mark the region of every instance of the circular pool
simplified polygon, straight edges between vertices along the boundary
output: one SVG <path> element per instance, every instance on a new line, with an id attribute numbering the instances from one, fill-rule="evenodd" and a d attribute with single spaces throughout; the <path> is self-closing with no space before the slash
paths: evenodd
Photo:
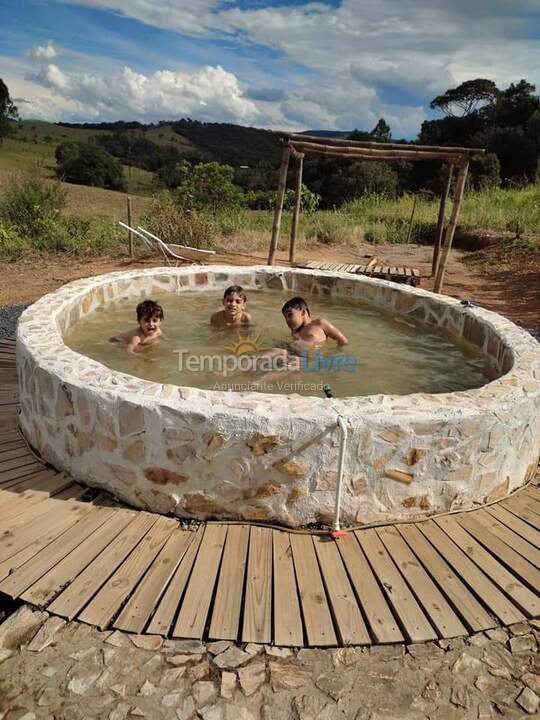
<path id="1" fill-rule="evenodd" d="M 20 318 L 17 341 L 22 431 L 47 462 L 89 485 L 103 488 L 135 506 L 185 517 L 272 521 L 289 526 L 332 522 L 342 430 L 346 429 L 341 515 L 341 524 L 410 518 L 437 512 L 466 508 L 502 497 L 527 480 L 535 468 L 540 450 L 540 346 L 528 333 L 497 314 L 415 288 L 343 273 L 269 267 L 194 266 L 183 269 L 162 268 L 109 274 L 73 282 L 34 303 Z M 313 294 L 322 299 L 368 303 L 396 318 L 421 323 L 419 327 L 473 347 L 485 358 L 492 380 L 472 389 L 438 393 L 378 394 L 337 398 L 204 389 L 142 379 L 111 368 L 69 348 L 63 339 L 83 318 L 125 298 L 133 303 L 165 293 L 220 292 L 233 283 L 252 290 L 286 290 L 292 295 Z M 108 330 L 105 313 L 104 336 Z"/>

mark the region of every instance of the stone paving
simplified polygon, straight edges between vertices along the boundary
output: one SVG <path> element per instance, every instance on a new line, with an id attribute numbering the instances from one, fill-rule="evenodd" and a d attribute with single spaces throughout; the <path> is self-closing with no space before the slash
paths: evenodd
<path id="1" fill-rule="evenodd" d="M 442 640 L 436 643 L 319 650 L 294 650 L 251 644 L 240 647 L 226 641 L 202 644 L 198 641 L 163 640 L 158 637 L 105 632 L 74 622 L 70 623 L 23 605 L 0 625 L 0 720 L 88 720 L 92 719 L 121 720 L 140 717 L 158 720 L 356 720 L 481 720 L 489 718 L 539 717 L 540 693 L 540 620 L 477 634 L 468 639 Z"/>

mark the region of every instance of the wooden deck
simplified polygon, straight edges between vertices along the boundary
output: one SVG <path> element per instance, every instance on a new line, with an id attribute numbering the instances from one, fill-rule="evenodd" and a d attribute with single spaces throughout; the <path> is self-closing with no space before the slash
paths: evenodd
<path id="1" fill-rule="evenodd" d="M 419 271 L 415 268 L 406 267 L 388 266 L 371 262 L 366 265 L 339 263 L 331 263 L 316 261 L 310 261 L 303 263 L 297 263 L 296 267 L 334 272 L 344 272 L 365 275 L 371 277 L 389 280 L 395 282 L 409 284 L 415 286 L 420 284 L 421 277 Z"/>
<path id="2" fill-rule="evenodd" d="M 291 646 L 328 646 L 423 641 L 464 635 L 540 615 L 540 488 L 533 484 L 497 504 L 482 509 L 419 522 L 362 529 L 335 540 L 319 535 L 295 533 L 246 524 L 203 523 L 194 531 L 183 530 L 175 519 L 120 506 L 74 483 L 64 475 L 44 466 L 31 454 L 17 430 L 17 387 L 14 342 L 0 339 L 0 592 L 48 609 L 51 613 L 97 626 L 181 638 L 221 639 Z"/>

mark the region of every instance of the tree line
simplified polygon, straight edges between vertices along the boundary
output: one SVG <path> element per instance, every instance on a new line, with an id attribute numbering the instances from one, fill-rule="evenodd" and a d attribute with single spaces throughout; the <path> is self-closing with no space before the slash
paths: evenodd
<path id="1" fill-rule="evenodd" d="M 121 164 L 139 167 L 155 173 L 156 186 L 178 191 L 215 205 L 217 201 L 257 208 L 272 206 L 281 151 L 276 135 L 269 131 L 223 123 L 204 123 L 189 119 L 148 125 L 136 122 L 123 122 L 86 124 L 59 123 L 63 126 L 108 131 L 85 142 L 67 142 L 56 147 L 57 175 L 68 181 L 120 190 L 127 189 Z M 353 130 L 349 139 L 412 144 L 477 147 L 486 149 L 486 154 L 473 157 L 469 183 L 474 188 L 521 185 L 536 181 L 540 151 L 540 101 L 535 86 L 523 79 L 500 90 L 492 80 L 477 78 L 463 83 L 434 98 L 430 104 L 431 109 L 440 113 L 441 117 L 424 121 L 416 141 L 393 140 L 391 129 L 382 117 L 371 131 Z M 400 162 L 390 163 L 307 157 L 304 166 L 304 183 L 324 208 L 337 207 L 366 193 L 377 193 L 392 197 L 421 190 L 436 193 L 440 190 L 439 164 L 429 162 L 415 163 Z M 6 135 L 17 118 L 17 112 L 5 84 L 0 79 L 0 138 Z M 148 130 L 167 126 L 175 133 L 192 142 L 189 149 L 158 143 L 148 137 Z M 206 188 L 204 194 L 197 191 L 199 186 Z"/>

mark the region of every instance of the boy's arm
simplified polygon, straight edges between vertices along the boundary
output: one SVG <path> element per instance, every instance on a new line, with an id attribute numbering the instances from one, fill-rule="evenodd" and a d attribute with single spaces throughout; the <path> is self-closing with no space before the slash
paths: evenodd
<path id="1" fill-rule="evenodd" d="M 141 340 L 139 336 L 138 335 L 134 335 L 129 341 L 127 344 L 126 351 L 130 354 L 136 354 L 136 351 L 139 346 L 141 342 Z"/>
<path id="2" fill-rule="evenodd" d="M 243 318 L 243 322 L 246 324 L 252 324 L 252 317 L 250 313 L 244 311 Z"/>
<path id="3" fill-rule="evenodd" d="M 210 319 L 210 321 L 211 325 L 218 326 L 220 323 L 220 317 L 221 311 L 216 311 L 218 312 L 213 313 Z"/>
<path id="4" fill-rule="evenodd" d="M 327 320 L 322 319 L 320 322 L 323 330 L 328 337 L 335 340 L 340 347 L 348 344 L 348 340 L 346 336 L 338 329 Z"/>

